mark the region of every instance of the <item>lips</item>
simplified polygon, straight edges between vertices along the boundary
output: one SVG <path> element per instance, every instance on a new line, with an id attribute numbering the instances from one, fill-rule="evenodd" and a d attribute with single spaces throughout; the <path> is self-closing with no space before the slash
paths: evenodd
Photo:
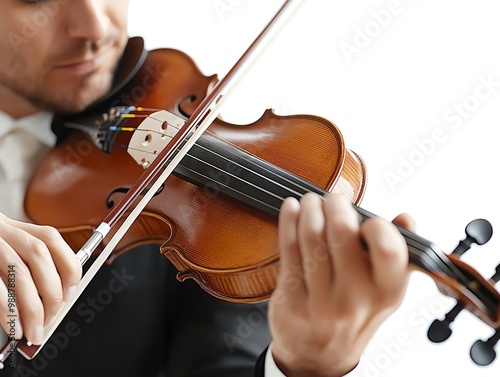
<path id="1" fill-rule="evenodd" d="M 69 74 L 78 75 L 84 75 L 92 72 L 97 70 L 101 67 L 105 60 L 106 54 L 102 53 L 98 55 L 89 59 L 85 59 L 79 60 L 66 64 L 60 65 L 55 67 L 55 70 L 65 73 Z"/>

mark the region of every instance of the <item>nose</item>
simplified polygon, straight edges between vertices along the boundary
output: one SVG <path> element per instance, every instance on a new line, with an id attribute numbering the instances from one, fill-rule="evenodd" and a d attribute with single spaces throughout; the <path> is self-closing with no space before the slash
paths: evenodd
<path id="1" fill-rule="evenodd" d="M 67 33 L 70 38 L 79 38 L 87 40 L 96 41 L 103 39 L 106 35 L 107 30 L 110 24 L 110 20 L 106 13 L 106 1 L 98 0 L 75 0 L 66 5 L 69 12 L 67 20 Z"/>

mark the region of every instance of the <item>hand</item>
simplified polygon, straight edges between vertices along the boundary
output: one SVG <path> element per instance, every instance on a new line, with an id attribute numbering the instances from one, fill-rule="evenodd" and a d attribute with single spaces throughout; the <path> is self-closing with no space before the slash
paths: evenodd
<path id="1" fill-rule="evenodd" d="M 81 278 L 82 270 L 80 263 L 73 252 L 56 229 L 45 226 L 39 226 L 13 220 L 0 213 L 0 291 L 0 324 L 9 336 L 14 335 L 16 339 L 22 339 L 23 333 L 27 340 L 37 345 L 43 341 L 43 327 L 51 322 L 57 313 L 63 300 L 69 300 L 76 292 L 76 288 Z M 8 304 L 13 302 L 9 295 L 8 287 L 15 289 L 15 306 Z M 12 331 L 9 322 L 14 317 L 15 327 Z"/>
<path id="2" fill-rule="evenodd" d="M 346 374 L 356 366 L 365 347 L 379 325 L 395 311 L 403 299 L 409 276 L 407 247 L 402 235 L 392 224 L 380 218 L 373 218 L 360 223 L 360 217 L 346 198 L 337 194 L 329 194 L 322 198 L 315 194 L 307 194 L 299 201 L 289 198 L 283 203 L 279 218 L 279 242 L 281 265 L 277 284 L 270 301 L 269 312 L 270 327 L 273 338 L 272 354 L 277 365 L 287 377 L 306 376 L 310 377 L 319 376 L 337 377 Z M 395 220 L 400 226 L 414 228 L 410 216 L 400 215 Z"/>

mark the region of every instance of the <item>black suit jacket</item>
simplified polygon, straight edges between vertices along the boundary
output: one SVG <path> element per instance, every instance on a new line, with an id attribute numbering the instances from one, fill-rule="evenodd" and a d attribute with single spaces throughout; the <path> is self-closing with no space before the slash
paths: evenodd
<path id="1" fill-rule="evenodd" d="M 75 377 L 107 377 L 111 376 L 134 377 L 240 377 L 264 376 L 263 354 L 271 338 L 267 326 L 267 304 L 232 304 L 212 297 L 192 281 L 180 283 L 175 278 L 176 270 L 165 257 L 160 254 L 157 246 L 148 246 L 127 252 L 110 265 L 105 265 L 79 299 L 73 309 L 35 359 L 29 362 L 17 354 L 14 368 L 7 366 L 0 372 L 0 376 Z M 258 356 L 262 356 L 256 368 Z"/>

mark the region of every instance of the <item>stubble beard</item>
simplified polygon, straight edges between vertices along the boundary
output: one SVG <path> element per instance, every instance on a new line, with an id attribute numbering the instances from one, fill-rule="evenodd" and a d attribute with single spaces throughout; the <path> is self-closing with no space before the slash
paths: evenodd
<path id="1" fill-rule="evenodd" d="M 113 57 L 114 61 L 107 63 L 108 67 L 95 71 L 74 79 L 74 83 L 67 85 L 61 77 L 50 78 L 50 73 L 26 75 L 27 70 L 23 63 L 15 65 L 14 72 L 0 72 L 0 86 L 3 86 L 40 110 L 63 114 L 81 112 L 91 104 L 97 101 L 111 89 L 115 70 L 126 43 L 125 41 L 120 41 L 119 34 L 115 33 L 99 44 L 91 42 L 84 42 L 71 48 L 74 52 L 67 56 L 80 56 L 83 50 L 90 50 L 94 52 L 108 48 L 112 50 L 111 54 L 118 54 Z"/>
<path id="2" fill-rule="evenodd" d="M 63 114 L 80 112 L 106 94 L 111 88 L 114 71 L 97 74 L 91 73 L 80 78 L 72 90 L 62 92 L 53 90 L 49 86 L 43 79 L 33 80 L 18 81 L 0 78 L 0 85 L 4 85 L 17 95 L 41 110 Z"/>

